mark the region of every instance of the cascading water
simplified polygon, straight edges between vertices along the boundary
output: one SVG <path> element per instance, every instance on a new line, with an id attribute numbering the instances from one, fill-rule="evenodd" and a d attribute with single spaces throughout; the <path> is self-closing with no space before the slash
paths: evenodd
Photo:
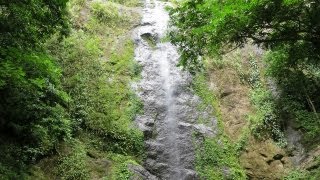
<path id="1" fill-rule="evenodd" d="M 195 153 L 192 134 L 196 131 L 210 136 L 215 134 L 212 129 L 202 124 L 195 124 L 200 117 L 208 119 L 215 125 L 216 121 L 206 112 L 198 112 L 198 107 L 201 101 L 198 97 L 193 94 L 190 87 L 191 81 L 191 77 L 188 73 L 181 70 L 177 65 L 179 57 L 176 47 L 169 42 L 160 42 L 166 35 L 169 19 L 169 15 L 164 8 L 170 3 L 156 0 L 146 0 L 141 25 L 134 33 L 134 38 L 136 45 L 135 56 L 136 60 L 142 67 L 142 80 L 134 86 L 137 93 L 144 103 L 144 114 L 137 117 L 136 121 L 139 127 L 144 133 L 146 141 L 146 145 L 147 157 L 144 165 L 146 169 L 160 179 L 173 180 L 194 179 L 198 179 L 194 165 Z"/>

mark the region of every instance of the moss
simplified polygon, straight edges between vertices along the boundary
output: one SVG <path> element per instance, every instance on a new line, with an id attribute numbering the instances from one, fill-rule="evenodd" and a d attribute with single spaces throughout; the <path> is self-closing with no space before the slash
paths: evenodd
<path id="1" fill-rule="evenodd" d="M 135 7 L 143 5 L 141 4 L 143 3 L 139 0 L 112 0 L 110 1 L 114 2 L 130 7 Z"/>
<path id="2" fill-rule="evenodd" d="M 70 35 L 62 40 L 55 36 L 47 42 L 46 47 L 52 56 L 56 58 L 63 71 L 63 85 L 71 98 L 68 107 L 70 115 L 73 121 L 73 140 L 63 148 L 58 149 L 58 155 L 46 157 L 43 161 L 54 163 L 48 164 L 55 173 L 46 176 L 46 165 L 40 162 L 31 169 L 30 179 L 42 177 L 49 179 L 93 179 L 97 178 L 116 179 L 127 179 L 131 175 L 126 164 L 140 162 L 144 154 L 144 140 L 142 132 L 133 125 L 133 120 L 137 113 L 141 113 L 143 105 L 130 87 L 130 83 L 140 78 L 141 67 L 134 60 L 134 45 L 129 33 L 135 24 L 139 23 L 140 17 L 138 13 L 129 8 L 114 2 L 83 2 L 79 0 L 72 0 L 69 5 L 71 13 L 73 28 Z M 134 5 L 137 0 L 133 0 L 120 3 Z"/>
<path id="3" fill-rule="evenodd" d="M 294 170 L 289 173 L 290 174 L 283 179 L 285 180 L 302 180 L 306 179 L 311 180 L 318 180 L 320 177 L 320 170 L 319 168 L 311 171 L 303 170 Z"/>
<path id="4" fill-rule="evenodd" d="M 166 36 L 162 37 L 160 40 L 161 44 L 162 43 L 170 42 L 170 38 L 167 34 Z"/>
<path id="5" fill-rule="evenodd" d="M 218 122 L 219 127 L 217 128 L 222 128 L 223 126 L 220 120 L 222 119 L 221 113 L 220 110 L 219 100 L 217 96 L 208 88 L 207 83 L 206 75 L 204 74 L 199 74 L 194 77 L 194 78 L 192 87 L 196 94 L 202 99 L 203 103 L 200 104 L 199 109 L 200 110 L 204 110 L 209 106 L 213 108 L 214 110 L 212 115 L 216 117 L 219 121 Z"/>
<path id="6" fill-rule="evenodd" d="M 143 38 L 142 39 L 146 41 L 150 47 L 154 49 L 156 46 L 156 41 L 152 35 L 150 34 L 144 34 L 140 36 Z"/>
<path id="7" fill-rule="evenodd" d="M 60 156 L 59 160 L 59 164 L 57 168 L 57 176 L 61 178 L 62 179 L 67 179 L 65 180 L 72 179 L 78 179 L 80 180 L 89 179 L 89 173 L 87 165 L 87 159 L 85 147 L 81 142 L 77 140 L 72 140 L 74 141 L 68 142 L 68 148 L 70 148 L 70 150 L 69 150 Z"/>
<path id="8" fill-rule="evenodd" d="M 203 103 L 200 108 L 204 108 L 210 105 L 215 110 L 213 115 L 217 117 L 219 126 L 220 132 L 217 137 L 213 138 L 204 137 L 204 141 L 196 144 L 196 169 L 202 179 L 212 179 L 212 180 L 225 178 L 230 179 L 246 179 L 246 176 L 242 168 L 239 163 L 239 160 L 237 156 L 236 148 L 232 145 L 223 131 L 223 123 L 221 122 L 222 118 L 221 114 L 219 110 L 219 100 L 212 91 L 209 90 L 207 83 L 206 76 L 202 74 L 198 74 L 194 79 L 193 88 L 198 96 L 202 97 Z M 196 140 L 198 135 L 195 134 Z"/>
<path id="9" fill-rule="evenodd" d="M 111 176 L 109 176 L 109 179 L 114 180 L 128 180 L 133 175 L 131 171 L 129 170 L 128 169 L 128 165 L 131 164 L 137 164 L 133 157 L 120 155 L 118 154 L 112 154 L 112 153 L 107 155 L 108 159 L 111 159 L 113 163 Z M 108 179 L 107 177 L 106 179 Z"/>
<path id="10" fill-rule="evenodd" d="M 220 137 L 218 138 L 205 138 L 204 142 L 198 145 L 196 153 L 196 169 L 202 179 L 211 179 L 213 180 L 218 179 L 246 179 L 244 171 L 241 167 L 238 160 L 235 149 L 229 142 L 226 137 Z"/>

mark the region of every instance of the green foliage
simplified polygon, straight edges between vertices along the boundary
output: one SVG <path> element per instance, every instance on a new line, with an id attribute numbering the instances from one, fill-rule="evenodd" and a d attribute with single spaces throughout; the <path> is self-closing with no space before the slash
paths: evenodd
<path id="1" fill-rule="evenodd" d="M 131 27 L 133 23 L 137 23 L 136 21 L 138 17 L 136 13 L 122 9 L 124 7 L 122 7 L 118 4 L 111 2 L 107 2 L 103 3 L 99 2 L 92 2 L 90 6 L 90 11 L 92 14 L 92 16 L 88 24 L 88 28 L 92 27 L 91 28 L 96 31 L 98 28 L 102 35 L 103 34 L 110 35 L 114 33 L 118 35 L 121 34 L 117 32 L 115 28 L 117 28 L 118 31 L 122 31 L 122 33 L 127 32 L 123 30 L 129 30 Z M 103 27 L 108 29 L 113 28 L 106 32 L 104 30 L 106 29 L 101 29 Z M 102 25 L 102 27 L 96 26 L 98 24 Z M 107 25 L 109 26 L 104 26 Z"/>
<path id="2" fill-rule="evenodd" d="M 307 176 L 306 172 L 304 171 L 294 170 L 296 171 L 291 171 L 289 176 L 288 174 L 288 176 L 283 179 L 285 180 L 299 180 L 308 179 Z"/>
<path id="3" fill-rule="evenodd" d="M 319 133 L 319 125 L 320 97 L 318 94 L 320 87 L 320 66 L 319 62 L 320 46 L 320 37 L 316 34 L 320 34 L 320 24 L 317 20 L 320 16 L 320 6 L 318 2 L 314 0 L 298 1 L 294 0 L 250 1 L 242 1 L 232 0 L 228 1 L 212 0 L 188 0 L 180 3 L 179 6 L 171 11 L 172 23 L 176 27 L 170 34 L 173 42 L 180 47 L 181 53 L 181 64 L 192 72 L 196 72 L 203 67 L 204 62 L 203 57 L 208 56 L 218 58 L 231 51 L 248 43 L 253 43 L 269 51 L 265 59 L 267 71 L 267 76 L 273 79 L 277 86 L 280 95 L 276 102 L 277 107 L 267 107 L 268 103 L 265 104 L 264 112 L 260 112 L 258 116 L 268 123 L 285 124 L 277 119 L 271 109 L 276 109 L 283 112 L 277 112 L 280 118 L 289 119 L 294 119 L 301 125 L 301 129 L 306 132 L 306 140 L 310 142 L 320 140 L 314 136 Z M 255 84 L 259 74 L 257 73 L 249 79 L 251 86 Z M 271 132 L 273 135 L 280 136 L 281 126 L 275 132 Z M 252 96 L 261 97 L 264 93 L 260 90 Z"/>
<path id="4" fill-rule="evenodd" d="M 73 1 L 69 1 L 69 3 L 67 5 L 69 4 L 71 6 L 75 6 L 84 7 L 86 4 L 86 0 L 71 0 Z"/>
<path id="5" fill-rule="evenodd" d="M 136 114 L 141 112 L 142 104 L 132 91 L 129 83 L 139 77 L 141 69 L 134 61 L 134 45 L 129 36 L 124 36 L 132 25 L 132 22 L 124 19 L 126 12 L 120 14 L 118 10 L 118 5 L 114 3 L 93 2 L 88 5 L 90 7 L 81 7 L 90 9 L 88 20 L 80 29 L 75 29 L 71 35 L 59 43 L 58 37 L 51 39 L 47 44 L 48 51 L 55 57 L 62 68 L 63 74 L 63 79 L 62 84 L 64 88 L 70 96 L 71 100 L 68 105 L 70 115 L 73 121 L 73 131 L 77 134 L 76 138 L 80 138 L 86 142 L 84 146 L 92 151 L 105 152 L 112 155 L 105 157 L 112 160 L 113 167 L 110 177 L 115 176 L 115 179 L 124 179 L 130 175 L 123 157 L 120 164 L 117 159 L 113 161 L 112 157 L 117 156 L 130 155 L 139 158 L 143 156 L 144 143 L 143 134 L 133 126 L 132 122 Z M 74 170 L 68 169 L 65 174 L 80 174 L 84 171 L 78 168 Z M 91 137 L 83 139 L 81 134 L 85 134 Z M 86 158 L 83 155 L 79 160 Z"/>
<path id="6" fill-rule="evenodd" d="M 220 119 L 221 117 L 220 111 L 218 98 L 211 92 L 207 85 L 207 80 L 205 74 L 198 74 L 198 75 L 194 77 L 193 84 L 192 88 L 198 96 L 202 98 L 203 103 L 201 104 L 202 108 L 203 109 L 208 106 L 210 106 L 214 108 L 215 109 L 214 116 L 215 116 Z"/>
<path id="7" fill-rule="evenodd" d="M 263 87 L 260 87 L 260 88 L 252 90 L 251 94 L 250 95 L 251 101 L 255 108 L 255 114 L 250 114 L 249 119 L 251 126 L 250 128 L 253 134 L 257 137 L 262 139 L 265 138 L 271 137 L 280 147 L 284 147 L 287 145 L 281 125 L 281 121 L 279 119 L 279 113 L 277 110 L 277 105 L 276 105 L 273 97 L 270 91 Z"/>
<path id="8" fill-rule="evenodd" d="M 247 179 L 243 169 L 241 167 L 238 160 L 236 149 L 228 140 L 224 133 L 220 132 L 217 136 L 219 137 L 211 138 L 202 137 L 204 142 L 196 143 L 196 169 L 202 179 L 213 179 L 211 180 L 220 179 Z M 206 76 L 199 74 L 194 78 L 193 84 L 193 88 L 198 96 L 203 100 L 203 108 L 210 106 L 215 109 L 214 115 L 218 118 L 219 129 L 223 129 L 223 126 L 221 122 L 221 115 L 219 111 L 219 101 L 217 97 L 210 91 L 207 85 Z M 195 136 L 199 136 L 199 134 L 195 134 Z"/>
<path id="9" fill-rule="evenodd" d="M 299 49 L 305 49 L 310 53 L 304 53 L 299 56 L 292 56 L 291 63 L 300 60 L 305 61 L 304 56 L 312 61 L 317 59 L 316 55 L 319 51 L 319 38 L 316 34 L 320 31 L 320 23 L 314 19 L 319 18 L 320 14 L 318 10 L 320 7 L 314 0 L 300 1 L 293 0 L 251 1 L 243 1 L 233 0 L 227 1 L 213 0 L 198 0 L 194 1 L 188 0 L 181 3 L 177 8 L 172 11 L 173 23 L 177 28 L 172 34 L 173 41 L 183 49 L 182 63 L 186 65 L 197 64 L 202 63 L 193 58 L 207 54 L 214 55 L 226 53 L 230 49 L 244 45 L 250 39 L 257 44 L 263 45 L 266 47 L 275 48 L 285 45 L 295 50 L 294 46 L 298 45 Z M 290 51 L 290 53 L 296 53 L 296 51 Z"/>
<path id="10" fill-rule="evenodd" d="M 67 0 L 29 0 L 25 1 L 13 0 L 5 0 L 0 3 L 0 24 L 1 28 L 0 33 L 0 42 L 1 48 L 10 47 L 14 47 L 24 49 L 31 49 L 37 46 L 49 38 L 51 34 L 57 31 L 63 32 L 67 32 L 68 30 L 66 18 L 65 18 L 67 13 L 66 8 Z"/>
<path id="11" fill-rule="evenodd" d="M 319 106 L 320 100 L 318 94 L 320 88 L 319 79 L 320 81 L 319 75 L 320 69 L 316 63 L 301 60 L 297 60 L 293 65 L 291 64 L 292 58 L 291 56 L 302 56 L 306 51 L 300 51 L 298 46 L 295 50 L 295 54 L 290 56 L 289 52 L 290 50 L 286 47 L 282 47 L 282 49 L 272 51 L 267 55 L 266 60 L 269 65 L 267 73 L 277 81 L 278 86 L 281 91 L 281 96 L 279 100 L 280 103 L 283 108 L 282 114 L 291 114 L 285 118 L 294 118 L 306 135 L 303 139 L 308 143 L 320 140 L 316 134 L 320 134 L 319 123 Z"/>
<path id="12" fill-rule="evenodd" d="M 117 23 L 122 20 L 123 20 L 119 13 L 118 8 L 115 4 L 109 2 L 105 4 L 97 2 L 94 2 L 91 6 L 91 10 L 95 18 L 99 20 L 100 22 L 111 23 Z"/>
<path id="13" fill-rule="evenodd" d="M 139 0 L 110 0 L 113 2 L 117 3 L 130 7 L 135 7 L 143 5 L 141 4 L 143 3 Z"/>
<path id="14" fill-rule="evenodd" d="M 66 142 L 68 147 L 69 147 L 68 152 L 63 154 L 59 157 L 59 160 L 57 170 L 57 176 L 64 180 L 71 180 L 78 179 L 80 180 L 89 179 L 88 165 L 86 163 L 86 152 L 85 148 L 82 143 L 76 140 L 71 140 L 73 141 Z"/>
<path id="15" fill-rule="evenodd" d="M 64 69 L 64 85 L 67 91 L 73 99 L 69 106 L 71 111 L 71 115 L 75 121 L 74 128 L 81 128 L 89 129 L 105 137 L 108 144 L 108 150 L 116 151 L 120 153 L 132 152 L 140 152 L 142 149 L 143 140 L 141 132 L 129 128 L 136 113 L 140 111 L 142 107 L 141 103 L 130 90 L 129 83 L 139 72 L 133 60 L 133 45 L 130 41 L 123 48 L 124 53 L 120 54 L 113 53 L 108 62 L 104 61 L 100 58 L 103 47 L 97 43 L 99 40 L 91 35 L 87 35 L 80 31 L 77 35 L 77 32 L 68 38 L 61 44 L 54 45 L 49 49 L 55 49 L 60 46 L 60 52 L 51 52 L 59 54 L 55 55 L 60 58 L 61 64 Z"/>
<path id="16" fill-rule="evenodd" d="M 243 153 L 243 151 L 248 144 L 250 135 L 250 133 L 249 129 L 246 128 L 246 130 L 245 128 L 241 134 L 241 136 L 238 141 L 234 146 L 235 146 L 235 150 L 239 155 L 242 151 Z"/>
<path id="17" fill-rule="evenodd" d="M 151 48 L 155 49 L 156 45 L 156 41 L 152 36 L 151 34 L 143 34 L 141 37 L 146 41 Z"/>
<path id="18" fill-rule="evenodd" d="M 251 57 L 249 61 L 249 69 L 244 79 L 246 83 L 248 83 L 251 88 L 250 96 L 251 104 L 254 106 L 255 110 L 254 114 L 250 114 L 248 118 L 250 122 L 250 129 L 253 134 L 256 137 L 261 139 L 270 137 L 275 140 L 278 145 L 284 148 L 287 144 L 282 129 L 278 106 L 277 102 L 275 98 L 272 94 L 270 90 L 268 90 L 264 82 L 264 76 L 261 72 L 261 67 L 259 67 L 257 60 Z"/>
<path id="19" fill-rule="evenodd" d="M 27 156 L 23 153 L 23 148 L 17 143 L 10 141 L 10 143 L 8 143 L 8 139 L 3 139 L 3 136 L 1 139 L 0 149 L 1 149 L 0 153 L 1 159 L 0 166 L 0 170 L 1 178 L 6 179 L 19 179 L 23 178 L 25 174 L 26 164 L 25 164 Z M 19 159 L 16 159 L 18 155 Z"/>
<path id="20" fill-rule="evenodd" d="M 320 137 L 318 136 L 320 131 L 319 113 L 315 114 L 304 110 L 301 110 L 294 112 L 298 123 L 303 128 L 305 135 L 305 137 L 304 137 L 307 142 L 312 144 L 315 145 L 314 142 L 314 140 L 319 141 L 319 139 Z"/>
<path id="21" fill-rule="evenodd" d="M 316 180 L 320 178 L 320 171 L 319 167 L 314 169 L 307 171 L 309 170 L 294 170 L 289 173 L 290 174 L 283 179 L 285 180 L 302 180 L 306 179 L 311 180 Z M 320 163 L 318 158 L 318 164 Z"/>
<path id="22" fill-rule="evenodd" d="M 113 161 L 113 168 L 112 166 L 113 172 L 112 170 L 113 174 L 109 177 L 106 177 L 106 179 L 117 180 L 129 180 L 132 175 L 132 172 L 128 170 L 128 165 L 131 164 L 135 165 L 137 163 L 133 158 L 129 156 L 125 156 L 111 153 L 112 154 L 108 154 L 108 158 Z"/>
<path id="23" fill-rule="evenodd" d="M 213 139 L 205 139 L 201 147 L 197 147 L 196 160 L 196 169 L 202 179 L 213 179 L 211 180 L 220 179 L 246 179 L 246 176 L 238 161 L 236 153 L 234 150 L 235 148 L 224 138 L 215 138 Z"/>
<path id="24" fill-rule="evenodd" d="M 51 47 L 53 55 L 59 58 L 59 62 L 63 70 L 64 75 L 63 82 L 64 89 L 69 93 L 73 100 L 69 103 L 69 107 L 71 114 L 71 116 L 74 121 L 73 128 L 80 128 L 83 123 L 84 123 L 84 119 L 88 117 L 93 110 L 100 111 L 103 106 L 97 107 L 100 105 L 98 104 L 92 108 L 92 103 L 96 102 L 90 98 L 95 96 L 93 90 L 88 88 L 92 86 L 101 83 L 101 82 L 105 80 L 99 77 L 103 74 L 103 70 L 101 65 L 100 67 L 99 57 L 101 54 L 101 50 L 96 43 L 98 39 L 95 37 L 90 38 L 81 32 L 77 34 L 74 34 L 67 38 L 60 44 L 55 45 L 59 48 Z M 98 97 L 101 93 L 97 93 Z"/>
<path id="25" fill-rule="evenodd" d="M 66 111 L 65 107 L 69 99 L 68 95 L 63 91 L 59 81 L 61 76 L 60 71 L 48 56 L 41 54 L 20 54 L 16 51 L 13 51 L 16 58 L 1 62 L 1 66 L 2 76 L 4 80 L 4 85 L 0 88 L 1 93 L 0 114 L 1 144 L 11 143 L 8 139 L 16 140 L 16 148 L 21 150 L 22 162 L 27 162 L 34 161 L 40 156 L 42 156 L 53 150 L 60 141 L 70 137 L 71 132 L 70 125 L 70 120 Z M 16 160 L 16 154 L 12 151 L 9 156 Z M 0 151 L 4 151 L 1 146 Z"/>
<path id="26" fill-rule="evenodd" d="M 135 13 L 130 20 L 125 19 L 130 13 L 125 9 L 120 15 L 119 11 L 120 5 L 109 2 L 88 2 L 81 0 L 74 0 L 66 7 L 66 0 L 52 1 L 35 0 L 23 2 L 17 1 L 0 3 L 1 34 L 0 63 L 0 90 L 1 94 L 0 109 L 0 153 L 1 157 L 0 166 L 0 174 L 9 179 L 23 179 L 29 175 L 24 174 L 32 162 L 36 163 L 41 158 L 45 157 L 50 159 L 52 154 L 59 153 L 58 167 L 52 167 L 58 177 L 62 179 L 89 179 L 87 150 L 88 146 L 79 140 L 79 134 L 86 132 L 95 138 L 101 140 L 101 151 L 112 151 L 116 153 L 142 156 L 143 148 L 143 134 L 132 126 L 133 117 L 142 110 L 142 104 L 131 90 L 129 83 L 138 77 L 141 69 L 133 60 L 134 52 L 134 46 L 129 37 L 123 37 L 139 17 Z M 68 31 L 66 17 L 67 7 L 71 9 L 71 21 L 74 27 L 68 37 L 62 37 L 60 33 Z M 68 151 L 60 151 L 58 146 L 65 141 L 71 144 Z M 114 43 L 121 37 L 123 42 Z M 35 173 L 44 175 L 39 169 Z"/>
<path id="27" fill-rule="evenodd" d="M 57 31 L 67 31 L 67 22 L 64 18 L 66 13 L 66 1 L 39 1 L 10 1 L 2 2 L 0 6 L 0 24 L 1 26 L 0 35 L 0 118 L 1 142 L 0 151 L 3 158 L 1 160 L 1 174 L 8 178 L 21 177 L 23 173 L 20 173 L 26 168 L 26 164 L 34 161 L 41 156 L 43 156 L 54 149 L 58 142 L 70 136 L 70 123 L 69 118 L 64 108 L 69 100 L 68 96 L 63 90 L 60 83 L 61 71 L 52 58 L 42 51 L 41 47 L 41 43 Z"/>
<path id="28" fill-rule="evenodd" d="M 69 97 L 62 88 L 60 80 L 61 76 L 61 71 L 59 67 L 53 59 L 42 50 L 42 43 L 55 32 L 65 32 L 68 30 L 65 18 L 66 12 L 66 1 L 47 1 L 37 0 L 35 1 L 11 1 L 1 2 L 0 9 L 0 23 L 1 27 L 0 34 L 0 121 L 0 139 L 1 143 L 0 150 L 2 156 L 0 164 L 1 164 L 2 173 L 9 178 L 22 177 L 24 171 L 28 164 L 53 151 L 56 145 L 61 141 L 69 138 L 71 133 L 69 116 L 65 108 L 69 100 Z"/>

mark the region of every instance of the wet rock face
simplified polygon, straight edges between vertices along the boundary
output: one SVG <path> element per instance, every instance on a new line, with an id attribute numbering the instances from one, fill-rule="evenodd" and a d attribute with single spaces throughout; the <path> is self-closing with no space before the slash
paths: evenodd
<path id="1" fill-rule="evenodd" d="M 296 125 L 295 124 L 293 120 L 289 119 L 287 122 L 287 126 L 285 132 L 286 138 L 288 143 L 288 147 L 287 148 L 290 152 L 289 151 L 290 158 L 294 166 L 298 167 L 304 160 L 307 156 L 306 151 L 302 143 L 301 144 L 302 139 L 302 135 L 299 129 L 295 128 Z"/>
<path id="2" fill-rule="evenodd" d="M 244 153 L 240 157 L 240 161 L 242 166 L 246 169 L 248 177 L 251 179 L 282 179 L 290 169 L 292 165 L 290 159 L 283 150 L 274 144 L 272 140 L 258 141 L 251 139 L 249 145 Z"/>
<path id="3" fill-rule="evenodd" d="M 143 179 L 152 180 L 160 180 L 155 176 L 153 175 L 144 168 L 144 167 L 136 165 L 130 164 L 129 163 L 128 168 L 134 175 L 129 179 L 132 180 L 139 180 Z"/>
<path id="4" fill-rule="evenodd" d="M 195 151 L 193 144 L 193 133 L 196 132 L 208 136 L 213 136 L 216 134 L 215 129 L 208 127 L 203 124 L 197 124 L 197 120 L 201 118 L 209 121 L 213 127 L 217 124 L 215 118 L 210 117 L 209 112 L 199 112 L 200 98 L 194 95 L 191 89 L 191 75 L 177 67 L 179 56 L 177 52 L 177 48 L 168 42 L 161 43 L 159 40 L 165 37 L 169 19 L 169 15 L 165 10 L 166 2 L 155 0 L 146 0 L 141 26 L 137 28 L 134 34 L 134 40 L 136 44 L 135 57 L 136 61 L 143 67 L 142 72 L 142 80 L 133 86 L 138 95 L 144 103 L 144 114 L 136 117 L 137 126 L 144 132 L 147 155 L 144 166 L 147 171 L 160 179 L 173 180 L 191 180 L 198 179 L 197 173 L 194 171 Z"/>

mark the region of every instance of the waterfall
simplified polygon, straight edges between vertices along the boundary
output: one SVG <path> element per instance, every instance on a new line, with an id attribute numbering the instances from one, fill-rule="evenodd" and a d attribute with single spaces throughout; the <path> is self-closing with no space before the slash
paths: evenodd
<path id="1" fill-rule="evenodd" d="M 187 72 L 181 70 L 177 65 L 179 59 L 179 55 L 176 47 L 169 42 L 162 42 L 166 35 L 170 18 L 168 13 L 164 8 L 170 4 L 167 2 L 155 0 L 146 0 L 141 24 L 134 32 L 134 38 L 136 46 L 135 55 L 136 61 L 142 66 L 141 81 L 134 85 L 136 91 L 138 95 L 144 103 L 144 113 L 136 117 L 136 122 L 145 135 L 147 156 L 144 165 L 146 169 L 160 179 L 172 180 L 193 179 L 198 179 L 194 163 L 195 155 L 194 144 L 192 135 L 194 131 L 199 131 L 206 134 L 215 134 L 211 129 L 201 125 L 196 124 L 199 117 L 210 118 L 208 112 L 198 112 L 198 107 L 201 101 L 198 96 L 194 95 L 191 89 L 191 75 Z M 215 118 L 211 120 L 215 123 Z"/>

